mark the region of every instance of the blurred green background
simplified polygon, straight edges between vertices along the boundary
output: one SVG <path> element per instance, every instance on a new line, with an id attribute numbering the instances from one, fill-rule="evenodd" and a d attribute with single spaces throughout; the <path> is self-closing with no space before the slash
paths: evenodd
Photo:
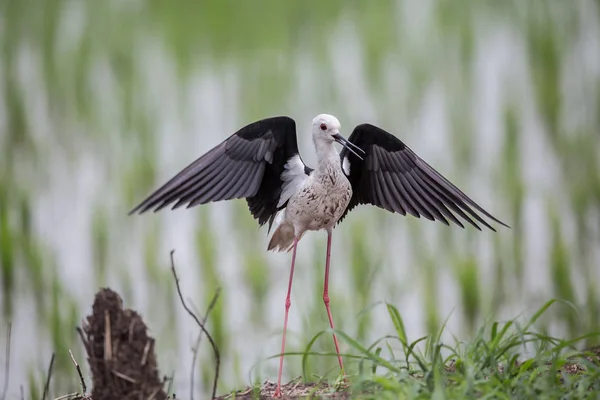
<path id="1" fill-rule="evenodd" d="M 258 229 L 243 200 L 184 210 L 128 217 L 127 212 L 157 186 L 246 123 L 272 115 L 289 115 L 297 121 L 301 153 L 309 165 L 315 162 L 309 130 L 312 118 L 323 111 L 338 116 L 346 137 L 358 123 L 370 122 L 391 131 L 493 214 L 513 227 L 494 233 L 452 227 L 365 207 L 354 210 L 333 235 L 331 303 L 336 326 L 365 343 L 394 330 L 384 307 L 372 305 L 385 300 L 398 306 L 411 338 L 437 329 L 450 314 L 447 332 L 466 339 L 483 320 L 509 318 L 534 311 L 553 296 L 571 302 L 578 308 L 559 307 L 547 314 L 544 327 L 555 334 L 570 336 L 600 328 L 600 6 L 598 1 L 526 0 L 500 1 L 437 0 L 391 1 L 209 1 L 205 2 L 8 0 L 0 2 L 0 253 L 1 309 L 0 348 L 5 348 L 7 321 L 13 321 L 9 398 L 17 398 L 20 384 L 28 397 L 39 398 L 51 352 L 57 355 L 52 391 L 56 396 L 77 390 L 77 379 L 67 352 L 72 348 L 82 365 L 86 362 L 74 328 L 89 312 L 96 289 L 108 285 L 122 294 L 127 306 L 140 310 L 156 338 L 161 374 L 174 375 L 176 394 L 189 394 L 191 353 L 198 330 L 178 305 L 169 268 L 169 252 L 173 247 L 183 290 L 202 313 L 219 285 L 223 292 L 207 326 L 220 344 L 223 360 L 219 393 L 276 375 L 278 359 L 265 360 L 279 351 L 290 255 L 266 253 L 267 229 Z M 301 241 L 293 292 L 287 350 L 301 351 L 313 335 L 329 326 L 321 297 L 325 255 L 325 233 L 312 233 Z M 209 343 L 203 342 L 197 369 L 196 391 L 208 392 L 213 372 Z M 336 373 L 336 358 L 310 358 L 310 370 L 316 374 Z M 300 358 L 287 358 L 284 379 L 300 375 Z M 329 335 L 317 341 L 316 350 L 334 350 Z M 2 349 L 0 372 L 7 367 Z"/>

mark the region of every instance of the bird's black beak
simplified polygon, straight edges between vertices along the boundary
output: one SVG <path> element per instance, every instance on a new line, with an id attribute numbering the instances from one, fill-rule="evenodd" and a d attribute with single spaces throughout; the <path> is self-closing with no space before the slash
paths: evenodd
<path id="1" fill-rule="evenodd" d="M 363 155 L 364 156 L 366 154 L 364 150 L 350 142 L 341 135 L 339 133 L 331 136 L 339 143 L 355 155 L 362 160 L 364 160 Z M 357 153 L 357 151 L 362 153 L 362 156 Z M 352 150 L 354 149 L 358 151 Z"/>

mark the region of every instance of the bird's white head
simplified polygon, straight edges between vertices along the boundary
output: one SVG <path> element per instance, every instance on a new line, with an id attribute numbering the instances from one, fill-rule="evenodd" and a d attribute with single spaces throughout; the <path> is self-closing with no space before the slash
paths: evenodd
<path id="1" fill-rule="evenodd" d="M 334 135 L 339 135 L 340 131 L 341 125 L 338 119 L 334 116 L 327 114 L 320 114 L 313 119 L 312 129 L 313 139 L 322 139 L 327 142 L 331 142 L 335 141 Z"/>
<path id="2" fill-rule="evenodd" d="M 327 152 L 331 154 L 337 154 L 333 145 L 334 141 L 339 143 L 362 160 L 365 152 L 344 138 L 340 133 L 341 124 L 337 118 L 328 114 L 320 114 L 313 119 L 313 127 L 312 129 L 313 141 L 319 157 L 323 154 Z M 363 155 L 362 156 L 355 151 L 357 151 Z"/>

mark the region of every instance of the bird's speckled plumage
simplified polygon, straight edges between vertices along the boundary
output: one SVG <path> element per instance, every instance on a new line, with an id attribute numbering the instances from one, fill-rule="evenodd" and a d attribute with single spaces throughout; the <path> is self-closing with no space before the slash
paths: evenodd
<path id="1" fill-rule="evenodd" d="M 351 198 L 352 190 L 349 181 L 342 172 L 339 161 L 336 163 L 326 164 L 311 174 L 302 188 L 290 201 L 286 210 L 286 220 L 290 221 L 295 227 L 296 231 L 300 233 L 305 230 L 331 229 L 345 210 Z"/>
<path id="2" fill-rule="evenodd" d="M 340 125 L 338 120 L 332 116 L 323 114 L 316 117 L 313 121 L 313 140 L 318 158 L 318 167 L 307 176 L 303 172 L 303 164 L 295 159 L 291 159 L 282 175 L 283 187 L 281 202 L 287 201 L 287 206 L 283 211 L 283 217 L 274 233 L 268 246 L 269 250 L 287 251 L 291 249 L 294 237 L 301 238 L 306 231 L 331 230 L 345 211 L 350 201 L 352 194 L 351 184 L 342 170 L 342 164 L 339 154 L 333 145 L 334 141 L 332 136 L 339 133 Z M 322 130 L 322 125 L 328 129 Z"/>

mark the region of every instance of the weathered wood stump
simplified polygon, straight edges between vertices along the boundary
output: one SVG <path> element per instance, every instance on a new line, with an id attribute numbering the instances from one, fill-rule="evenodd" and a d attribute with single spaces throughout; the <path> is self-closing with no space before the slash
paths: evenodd
<path id="1" fill-rule="evenodd" d="M 159 376 L 154 347 L 154 339 L 148 335 L 147 328 L 141 317 L 136 311 L 123 308 L 123 302 L 120 296 L 109 288 L 99 290 L 95 297 L 92 314 L 87 317 L 87 323 L 83 325 L 84 341 L 93 380 L 93 387 L 91 396 L 94 400 L 125 399 L 150 399 L 163 400 L 167 399 L 167 394 L 163 391 L 164 382 Z"/>

